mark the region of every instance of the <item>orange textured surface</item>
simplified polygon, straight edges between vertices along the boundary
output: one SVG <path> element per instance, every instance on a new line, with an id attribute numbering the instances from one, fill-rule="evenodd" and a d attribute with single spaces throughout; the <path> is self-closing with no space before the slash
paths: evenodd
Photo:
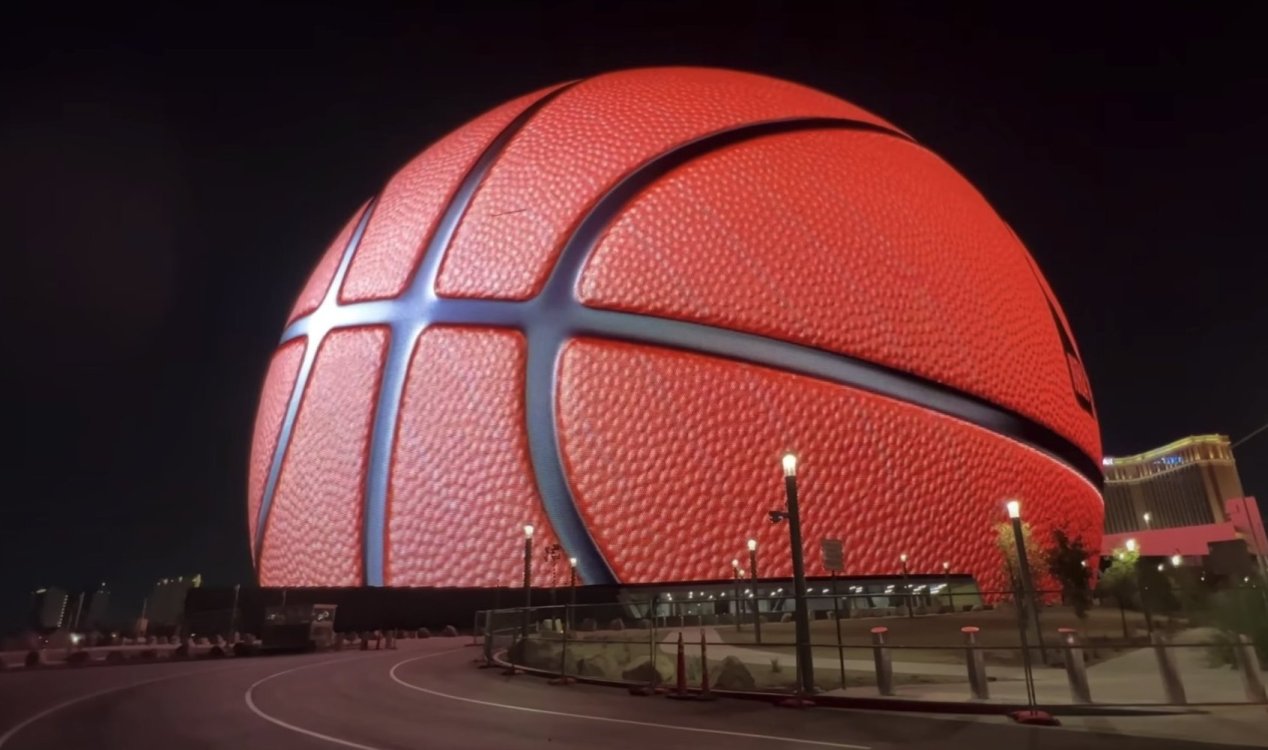
<path id="1" fill-rule="evenodd" d="M 783 497 L 779 455 L 791 449 L 803 456 L 798 472 L 808 575 L 826 575 L 816 541 L 830 535 L 844 540 L 851 575 L 898 573 L 900 552 L 908 552 L 912 571 L 937 571 L 945 559 L 955 570 L 971 572 L 984 587 L 1003 585 L 999 556 L 992 543 L 992 525 L 1008 520 L 1002 502 L 1011 497 L 1021 498 L 1026 519 L 1042 539 L 1057 527 L 1082 536 L 1093 550 L 1100 544 L 1102 514 L 1099 492 L 1071 470 L 1030 449 L 966 423 L 890 399 L 796 375 L 675 351 L 611 342 L 578 339 L 569 345 L 562 360 L 560 420 L 565 457 L 578 501 L 601 548 L 621 580 L 635 582 L 720 578 L 729 575 L 728 562 L 742 553 L 747 537 L 758 538 L 763 576 L 791 576 L 786 525 L 769 525 L 765 516 Z"/>
<path id="2" fill-rule="evenodd" d="M 364 203 L 346 223 L 321 257 L 316 267 L 307 281 L 288 319 L 288 323 L 293 321 L 316 310 L 324 298 L 333 279 L 348 243 L 365 209 Z"/>
<path id="3" fill-rule="evenodd" d="M 302 361 L 305 348 L 305 339 L 300 338 L 286 343 L 275 352 L 265 377 L 255 423 L 251 451 L 248 485 L 248 523 L 250 539 L 255 540 L 259 510 L 281 427 L 295 384 L 295 380 Z"/>
<path id="4" fill-rule="evenodd" d="M 388 333 L 384 327 L 340 330 L 328 335 L 318 351 L 274 495 L 259 565 L 262 586 L 360 585 L 362 564 L 361 537 L 362 505 L 368 437 Z"/>
<path id="5" fill-rule="evenodd" d="M 709 323 L 840 352 L 943 383 L 1014 410 L 1053 429 L 1100 461 L 1099 433 L 1095 419 L 1076 402 L 1061 342 L 1044 294 L 1024 248 L 982 196 L 963 177 L 922 146 L 886 135 L 866 132 L 816 131 L 766 137 L 698 158 L 651 186 L 614 222 L 590 258 L 578 291 L 588 305 Z"/>
<path id="6" fill-rule="evenodd" d="M 524 386 L 525 344 L 521 333 L 506 330 L 439 327 L 424 331 L 412 357 L 404 393 L 390 485 L 386 584 L 406 586 L 517 586 L 522 578 L 522 558 L 509 552 L 523 548 L 523 523 L 532 523 L 537 531 L 533 542 L 543 549 L 555 542 L 534 483 L 524 427 Z M 550 572 L 539 570 L 537 580 L 548 585 Z M 566 565 L 560 572 L 559 586 L 566 583 Z M 444 549 L 444 554 L 429 554 L 429 550 Z"/>
<path id="7" fill-rule="evenodd" d="M 515 136 L 484 181 L 456 233 L 438 280 L 438 291 L 446 296 L 524 299 L 540 288 L 569 231 L 600 194 L 639 164 L 675 146 L 706 134 L 755 121 L 817 116 L 852 119 L 893 128 L 876 116 L 827 94 L 789 82 L 725 70 L 681 68 L 658 68 L 612 73 L 585 80 L 550 102 Z"/>
<path id="8" fill-rule="evenodd" d="M 550 87 L 513 100 L 487 113 L 442 139 L 411 161 L 389 181 L 376 203 L 375 210 L 340 291 L 340 300 L 345 302 L 396 296 L 406 288 L 445 207 L 467 173 L 491 141 L 521 112 L 555 87 Z"/>

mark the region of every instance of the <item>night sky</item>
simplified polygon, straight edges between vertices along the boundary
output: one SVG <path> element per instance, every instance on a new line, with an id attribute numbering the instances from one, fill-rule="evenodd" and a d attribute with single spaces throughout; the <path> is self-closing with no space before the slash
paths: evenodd
<path id="1" fill-rule="evenodd" d="M 1224 4 L 1217 15 L 1181 16 L 1152 3 L 1135 10 L 1062 6 L 1062 17 L 1018 16 L 1013 8 L 931 10 L 923 3 L 845 4 L 832 16 L 819 4 L 555 3 L 372 4 L 264 6 L 169 3 L 166 11 L 49 3 L 46 18 L 10 9 L 0 34 L 0 225 L 5 233 L 4 494 L 0 527 L 0 624 L 10 624 L 37 585 L 79 587 L 106 580 L 129 611 L 158 577 L 201 572 L 212 585 L 251 580 L 245 514 L 247 456 L 259 384 L 291 303 L 320 253 L 346 217 L 410 157 L 454 127 L 511 97 L 555 82 L 631 66 L 686 64 L 734 67 L 796 80 L 850 100 L 899 125 L 959 169 L 982 191 L 1030 248 L 1066 308 L 1096 392 L 1107 453 L 1134 453 L 1191 433 L 1219 432 L 1240 438 L 1268 420 L 1268 313 L 1264 174 L 1268 174 L 1268 68 L 1256 22 Z M 1268 496 L 1268 432 L 1237 452 L 1247 493 Z"/>

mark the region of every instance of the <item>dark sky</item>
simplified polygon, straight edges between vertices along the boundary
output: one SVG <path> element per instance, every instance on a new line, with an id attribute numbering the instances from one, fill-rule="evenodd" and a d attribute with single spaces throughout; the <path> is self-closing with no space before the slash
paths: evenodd
<path id="1" fill-rule="evenodd" d="M 558 81 L 636 65 L 691 64 L 736 67 L 801 81 L 862 105 L 907 130 L 969 176 L 1027 243 L 1067 309 L 1098 399 L 1107 451 L 1132 453 L 1196 431 L 1244 435 L 1268 419 L 1268 316 L 1264 174 L 1268 174 L 1268 71 L 1256 22 L 1222 6 L 1219 15 L 1180 15 L 1153 4 L 1117 8 L 1062 6 L 1061 16 L 1019 15 L 1012 4 L 975 10 L 902 3 L 813 5 L 644 3 L 361 4 L 321 7 L 168 3 L 166 10 L 55 4 L 44 18 L 11 9 L 0 33 L 0 225 L 5 233 L 5 465 L 0 546 L 0 613 L 20 609 L 33 586 L 108 580 L 132 607 L 155 578 L 201 571 L 214 584 L 251 579 L 244 519 L 247 454 L 259 383 L 290 304 L 327 241 L 354 208 L 412 155 L 459 124 L 510 97 Z M 1238 452 L 1247 492 L 1268 496 L 1268 433 Z"/>

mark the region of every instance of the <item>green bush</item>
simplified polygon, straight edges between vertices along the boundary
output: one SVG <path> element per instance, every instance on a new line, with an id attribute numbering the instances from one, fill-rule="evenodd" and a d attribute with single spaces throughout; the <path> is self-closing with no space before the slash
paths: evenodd
<path id="1" fill-rule="evenodd" d="M 1219 592 L 1211 596 L 1208 616 L 1212 625 L 1220 630 L 1222 638 L 1211 647 L 1210 655 L 1216 663 L 1236 663 L 1232 646 L 1238 634 L 1250 636 L 1261 665 L 1268 665 L 1268 604 L 1263 588 L 1256 587 L 1234 589 Z"/>

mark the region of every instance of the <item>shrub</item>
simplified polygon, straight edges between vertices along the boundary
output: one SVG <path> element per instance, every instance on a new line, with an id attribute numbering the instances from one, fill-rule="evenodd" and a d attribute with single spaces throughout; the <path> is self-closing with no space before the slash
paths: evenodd
<path id="1" fill-rule="evenodd" d="M 105 660 L 107 664 L 117 664 L 125 661 L 125 656 L 122 651 L 112 650 L 107 653 Z"/>
<path id="2" fill-rule="evenodd" d="M 419 628 L 417 632 L 418 638 L 431 638 L 431 633 L 429 629 L 425 627 L 421 627 L 423 628 Z"/>
<path id="3" fill-rule="evenodd" d="M 38 650 L 30 650 L 25 657 L 24 663 L 27 668 L 33 668 L 40 667 L 43 663 L 42 653 Z"/>
<path id="4" fill-rule="evenodd" d="M 455 637 L 459 635 L 458 631 L 455 627 L 451 625 L 446 625 L 441 634 L 445 637 Z"/>
<path id="5" fill-rule="evenodd" d="M 216 645 L 211 648 L 207 654 L 208 658 L 223 658 L 227 655 L 224 647 L 220 645 Z"/>
<path id="6" fill-rule="evenodd" d="M 780 659 L 777 657 L 770 657 L 770 670 L 772 674 L 778 674 L 782 672 L 782 667 Z"/>
<path id="7" fill-rule="evenodd" d="M 233 654 L 237 657 L 253 656 L 258 653 L 258 649 L 255 645 L 244 642 L 240 642 L 233 645 Z"/>
<path id="8" fill-rule="evenodd" d="M 1254 647 L 1261 665 L 1268 664 L 1268 609 L 1260 589 L 1239 588 L 1220 592 L 1211 597 L 1211 608 L 1209 614 L 1212 624 L 1220 630 L 1220 637 L 1210 648 L 1209 655 L 1216 664 L 1237 664 L 1233 645 L 1238 634 L 1249 636 L 1254 643 Z"/>
<path id="9" fill-rule="evenodd" d="M 143 660 L 153 660 L 157 659 L 158 655 L 157 651 L 154 649 L 144 649 L 137 654 L 136 658 Z"/>
<path id="10" fill-rule="evenodd" d="M 609 622 L 608 627 L 609 630 L 622 631 L 625 629 L 624 621 L 620 618 L 614 618 Z"/>

